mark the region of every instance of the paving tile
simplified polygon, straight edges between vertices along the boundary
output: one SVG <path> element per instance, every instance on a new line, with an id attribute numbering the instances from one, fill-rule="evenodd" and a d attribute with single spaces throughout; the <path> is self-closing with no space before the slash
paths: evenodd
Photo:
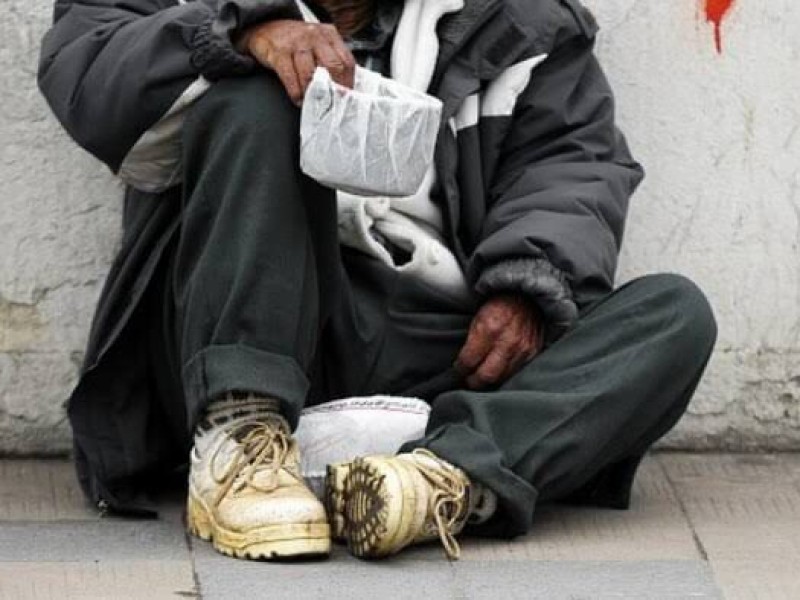
<path id="1" fill-rule="evenodd" d="M 198 598 L 190 562 L 171 560 L 126 560 L 120 561 L 78 562 L 0 562 L 0 600 L 153 600 L 189 598 Z"/>
<path id="2" fill-rule="evenodd" d="M 776 455 L 696 455 L 665 453 L 660 456 L 669 478 L 678 491 L 683 503 L 711 519 L 719 521 L 731 520 L 735 522 L 743 517 L 753 516 L 762 519 L 781 518 L 800 515 L 800 457 Z"/>
<path id="3" fill-rule="evenodd" d="M 792 566 L 787 560 L 776 563 L 765 561 L 712 559 L 712 567 L 716 581 L 724 592 L 726 600 L 798 600 L 800 596 L 800 578 L 798 574 L 798 562 Z"/>
<path id="4" fill-rule="evenodd" d="M 683 514 L 679 503 L 656 458 L 648 457 L 643 463 L 635 483 L 632 504 L 629 510 L 624 511 L 554 505 L 537 508 L 534 519 L 534 527 L 529 535 L 509 542 L 490 540 L 467 540 L 464 544 L 464 560 L 497 560 L 518 561 L 541 560 L 699 560 L 701 556 L 694 541 L 691 529 Z"/>
<path id="5" fill-rule="evenodd" d="M 424 597 L 441 598 L 454 598 L 457 590 L 453 569 L 447 560 L 414 560 L 405 555 L 399 560 L 368 562 L 356 560 L 337 548 L 330 559 L 316 562 L 261 562 L 232 559 L 216 553 L 208 544 L 194 540 L 194 564 L 203 600 L 225 600 L 231 598 L 246 598 L 255 600 L 263 598 L 290 598 L 294 600 L 353 598 L 390 598 L 394 600 L 419 600 Z"/>
<path id="6" fill-rule="evenodd" d="M 183 529 L 178 524 L 165 521 L 119 521 L 105 520 L 101 522 L 69 523 L 0 523 L 0 561 L 18 562 L 35 561 L 51 562 L 66 561 L 80 561 L 87 562 L 113 560 L 159 560 L 190 559 Z"/>
<path id="7" fill-rule="evenodd" d="M 706 453 L 661 452 L 657 454 L 667 468 L 671 481 L 685 481 L 700 478 L 713 480 L 715 484 L 725 482 L 751 484 L 755 483 L 788 484 L 800 482 L 800 454 L 787 453 L 783 454 L 728 454 Z"/>
<path id="8" fill-rule="evenodd" d="M 567 599 L 603 600 L 608 599 L 655 600 L 722 599 L 721 593 L 714 582 L 713 576 L 707 564 L 699 561 L 539 561 L 529 563 L 505 562 L 459 563 L 456 567 L 457 598 L 489 598 L 554 600 Z"/>
<path id="9" fill-rule="evenodd" d="M 800 460 L 794 456 L 746 455 L 703 455 L 665 454 L 660 459 L 675 488 L 720 585 L 728 598 L 787 599 L 796 600 L 800 595 L 800 494 L 797 487 L 800 476 Z"/>
<path id="10" fill-rule="evenodd" d="M 112 598 L 117 599 L 149 599 L 196 597 L 191 560 L 182 526 L 167 519 L 155 521 L 129 521 L 114 519 L 95 520 L 82 522 L 0 522 L 0 600 Z"/>
<path id="11" fill-rule="evenodd" d="M 86 502 L 79 488 L 72 464 L 67 461 L 14 460 L 0 460 L 0 521 L 97 520 L 97 513 Z"/>
<path id="12" fill-rule="evenodd" d="M 218 555 L 207 545 L 195 545 L 195 565 L 202 599 L 219 600 L 230 598 L 289 598 L 300 600 L 352 598 L 434 599 L 544 599 L 551 600 L 606 599 L 632 599 L 685 600 L 691 598 L 722 599 L 707 564 L 699 561 L 463 561 L 452 564 L 440 557 L 436 560 L 410 559 L 408 553 L 383 561 L 358 561 L 337 550 L 329 560 L 312 563 L 276 563 L 241 561 Z"/>

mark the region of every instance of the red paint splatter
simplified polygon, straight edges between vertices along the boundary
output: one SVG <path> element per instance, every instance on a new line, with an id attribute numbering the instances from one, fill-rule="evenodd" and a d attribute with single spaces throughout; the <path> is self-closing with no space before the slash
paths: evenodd
<path id="1" fill-rule="evenodd" d="M 722 51 L 722 24 L 726 15 L 733 5 L 734 0 L 705 0 L 705 7 L 706 19 L 714 25 L 714 33 L 716 49 L 720 54 Z"/>

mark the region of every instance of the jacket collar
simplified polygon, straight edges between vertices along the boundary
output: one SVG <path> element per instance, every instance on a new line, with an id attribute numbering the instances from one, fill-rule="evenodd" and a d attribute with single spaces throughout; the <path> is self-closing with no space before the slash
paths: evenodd
<path id="1" fill-rule="evenodd" d="M 465 0 L 463 8 L 459 11 L 444 16 L 439 25 L 439 33 L 440 49 L 437 64 L 437 69 L 447 64 L 474 32 L 485 22 L 501 9 L 502 0 Z"/>
<path id="2" fill-rule="evenodd" d="M 447 119 L 452 115 L 465 97 L 479 90 L 481 82 L 493 80 L 504 69 L 516 61 L 531 44 L 531 37 L 535 32 L 527 31 L 513 15 L 513 10 L 509 9 L 510 0 L 465 0 L 464 8 L 460 11 L 443 17 L 438 28 L 440 47 L 436 66 L 429 90 L 444 102 L 443 118 Z M 474 35 L 480 28 L 482 33 L 478 36 Z"/>

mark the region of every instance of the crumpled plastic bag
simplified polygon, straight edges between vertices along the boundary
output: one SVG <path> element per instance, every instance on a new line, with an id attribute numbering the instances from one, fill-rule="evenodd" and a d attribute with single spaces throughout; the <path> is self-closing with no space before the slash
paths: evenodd
<path id="1" fill-rule="evenodd" d="M 300 132 L 301 139 L 300 164 L 302 171 L 324 185 L 360 196 L 410 196 L 418 190 L 432 161 L 440 123 L 442 104 L 438 99 L 359 67 L 356 68 L 354 89 L 348 89 L 334 82 L 326 69 L 318 67 L 306 92 L 302 108 Z"/>
<path id="2" fill-rule="evenodd" d="M 305 408 L 301 413 L 298 426 L 294 434 L 300 449 L 302 474 L 313 491 L 320 497 L 323 492 L 327 464 L 351 461 L 360 456 L 379 454 L 394 454 L 405 442 L 420 438 L 424 435 L 430 411 L 429 405 L 423 401 L 415 398 L 386 396 L 369 396 L 343 399 Z"/>

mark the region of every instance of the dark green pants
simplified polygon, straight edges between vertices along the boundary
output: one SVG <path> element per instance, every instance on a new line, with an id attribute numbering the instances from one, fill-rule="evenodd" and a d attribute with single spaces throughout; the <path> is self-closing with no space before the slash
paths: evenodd
<path id="1" fill-rule="evenodd" d="M 462 388 L 451 366 L 465 338 L 475 307 L 459 304 L 415 279 L 396 272 L 363 254 L 338 247 L 334 193 L 303 176 L 298 169 L 298 114 L 274 78 L 266 76 L 220 82 L 194 107 L 185 128 L 185 197 L 181 228 L 163 284 L 165 344 L 168 350 L 160 383 L 169 414 L 191 424 L 209 399 L 230 390 L 247 390 L 278 398 L 288 419 L 294 424 L 303 405 L 348 396 L 380 393 L 423 396 L 433 405 L 427 436 L 407 447 L 427 447 L 496 491 L 501 510 L 483 529 L 484 533 L 510 536 L 529 529 L 536 502 L 561 499 L 625 507 L 634 473 L 644 451 L 675 424 L 686 408 L 713 347 L 716 331 L 712 313 L 702 293 L 687 279 L 672 274 L 639 278 L 583 311 L 576 326 L 497 389 L 477 393 Z"/>

